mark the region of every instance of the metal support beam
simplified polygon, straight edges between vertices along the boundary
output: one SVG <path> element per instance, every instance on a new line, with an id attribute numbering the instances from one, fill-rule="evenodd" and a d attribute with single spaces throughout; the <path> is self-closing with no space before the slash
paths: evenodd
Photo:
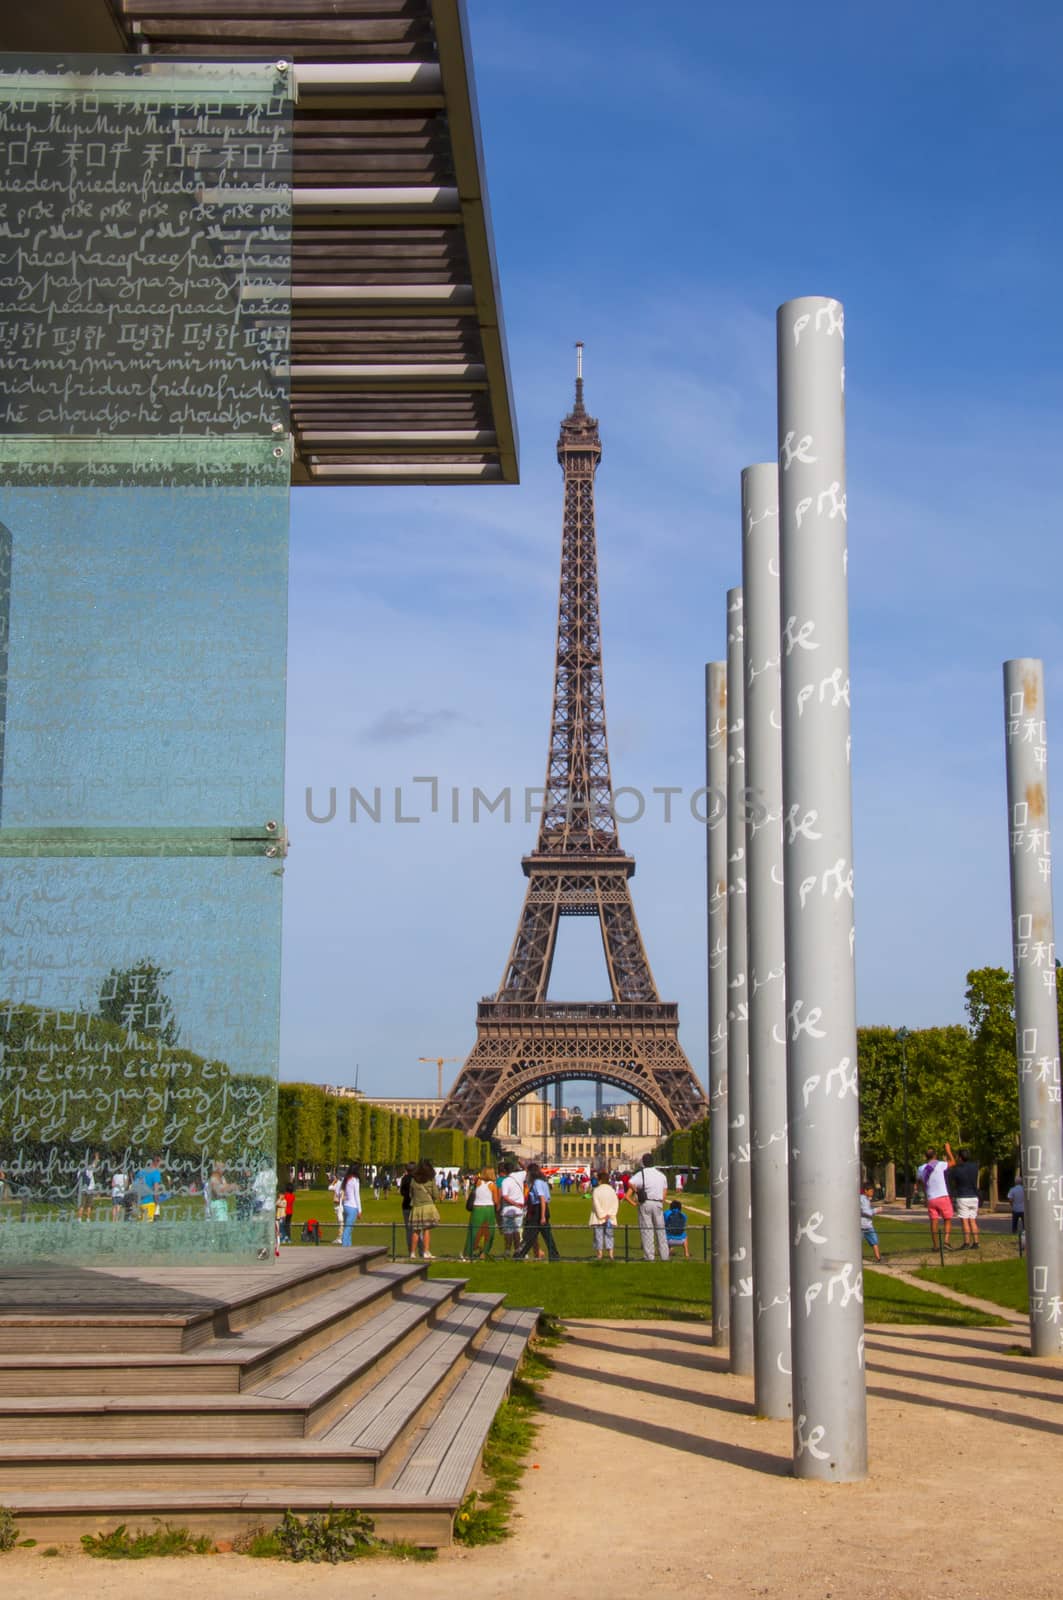
<path id="1" fill-rule="evenodd" d="M 1063 1355 L 1063 1138 L 1053 910 L 1043 662 L 1034 658 L 1004 662 L 1004 696 L 1016 1035 L 1031 1346 L 1033 1356 Z"/>
<path id="2" fill-rule="evenodd" d="M 711 1225 L 712 1335 L 714 1347 L 726 1346 L 729 1336 L 730 1320 L 727 1023 L 727 784 L 727 666 L 723 661 L 706 665 L 707 870 L 710 1134 L 709 1145 Z"/>
<path id="3" fill-rule="evenodd" d="M 858 1196 L 860 1174 L 854 964 L 844 408 L 844 326 L 842 306 L 834 300 L 809 296 L 783 304 L 777 315 L 785 922 L 787 990 L 794 1447 L 795 1474 L 803 1477 L 846 1482 L 866 1477 L 867 1459 L 861 1253 Z"/>
<path id="4" fill-rule="evenodd" d="M 741 473 L 742 494 L 745 702 L 746 861 L 748 956 L 748 1028 L 754 1313 L 755 1410 L 759 1416 L 784 1419 L 791 1416 L 789 1264 L 788 1237 L 782 1224 L 788 1213 L 785 946 L 783 887 L 778 482 L 775 462 L 748 467 Z"/>
<path id="5" fill-rule="evenodd" d="M 730 1369 L 737 1374 L 753 1374 L 753 1288 L 748 1037 L 747 936 L 745 833 L 746 786 L 744 753 L 743 634 L 743 595 L 740 587 L 727 592 L 727 756 L 728 770 L 726 831 L 727 851 L 727 1013 L 728 1151 L 729 1180 L 728 1225 L 730 1276 Z"/>

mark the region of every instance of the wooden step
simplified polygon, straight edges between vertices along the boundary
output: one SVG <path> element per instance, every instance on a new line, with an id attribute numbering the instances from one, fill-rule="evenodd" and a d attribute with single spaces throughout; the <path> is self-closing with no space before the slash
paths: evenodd
<path id="1" fill-rule="evenodd" d="M 215 1337 L 187 1352 L 164 1355 L 87 1355 L 76 1352 L 31 1357 L 27 1354 L 0 1356 L 0 1396 L 125 1395 L 180 1393 L 233 1393 L 286 1369 L 371 1317 L 381 1305 L 428 1272 L 424 1264 L 378 1264 L 373 1260 L 367 1270 L 348 1270 L 332 1288 L 333 1276 L 326 1277 L 323 1291 L 257 1320 L 244 1331 L 224 1337 Z"/>
<path id="2" fill-rule="evenodd" d="M 345 1250 L 288 1252 L 281 1261 L 240 1266 L 155 1269 L 143 1267 L 4 1267 L 2 1275 L 3 1311 L 0 1315 L 0 1354 L 80 1352 L 90 1354 L 122 1352 L 172 1353 L 194 1349 L 213 1337 L 232 1336 L 266 1316 L 317 1295 L 329 1280 L 360 1272 L 386 1258 L 385 1246 L 364 1246 Z"/>
<path id="3" fill-rule="evenodd" d="M 447 1400 L 434 1422 L 414 1445 L 394 1479 L 395 1489 L 431 1498 L 462 1499 L 479 1464 L 487 1432 L 506 1393 L 540 1315 L 537 1309 L 507 1310 L 473 1358 L 468 1369 Z"/>
<path id="4" fill-rule="evenodd" d="M 280 1375 L 272 1375 L 243 1391 L 229 1394 L 188 1393 L 177 1404 L 173 1396 L 115 1396 L 9 1397 L 0 1400 L 0 1432 L 6 1438 L 37 1440 L 152 1438 L 165 1433 L 166 1439 L 299 1437 L 325 1428 L 355 1397 L 384 1374 L 454 1300 L 464 1286 L 464 1280 L 421 1280 L 362 1324 Z"/>
<path id="5" fill-rule="evenodd" d="M 39 1542 L 76 1543 L 84 1534 L 98 1534 L 124 1523 L 131 1531 L 156 1528 L 161 1521 L 222 1540 L 279 1523 L 287 1509 L 301 1514 L 347 1507 L 361 1509 L 371 1514 L 378 1537 L 436 1547 L 450 1543 L 454 1516 L 460 1502 L 368 1487 L 345 1493 L 308 1489 L 253 1489 L 217 1492 L 208 1485 L 183 1491 L 162 1491 L 129 1489 L 65 1494 L 61 1492 L 11 1491 L 5 1499 L 23 1538 L 33 1537 Z"/>
<path id="6" fill-rule="evenodd" d="M 354 1452 L 374 1455 L 374 1483 L 385 1483 L 396 1461 L 404 1454 L 413 1428 L 426 1426 L 431 1415 L 460 1380 L 476 1350 L 490 1332 L 492 1321 L 505 1303 L 502 1295 L 464 1295 L 450 1313 L 409 1354 L 333 1423 L 321 1437 L 326 1446 L 345 1445 Z"/>
<path id="7" fill-rule="evenodd" d="M 489 1333 L 429 1426 L 422 1430 L 391 1485 L 342 1488 L 334 1480 L 321 1489 L 290 1484 L 230 1490 L 207 1482 L 185 1489 L 84 1487 L 66 1492 L 32 1486 L 4 1489 L 3 1500 L 17 1522 L 22 1536 L 63 1543 L 125 1523 L 132 1531 L 164 1520 L 219 1539 L 278 1523 L 287 1508 L 301 1514 L 351 1506 L 371 1515 L 378 1536 L 435 1547 L 450 1542 L 454 1516 L 474 1478 L 488 1430 L 537 1320 L 536 1311 L 506 1311 Z M 290 1461 L 301 1451 L 325 1461 L 336 1456 L 324 1439 L 314 1439 L 287 1453 Z"/>
<path id="8" fill-rule="evenodd" d="M 375 1385 L 320 1437 L 277 1440 L 233 1439 L 112 1441 L 104 1454 L 95 1439 L 21 1442 L 0 1454 L 0 1504 L 10 1487 L 43 1492 L 122 1492 L 142 1477 L 154 1490 L 191 1491 L 208 1482 L 218 1492 L 267 1487 L 330 1490 L 340 1495 L 380 1480 L 388 1464 L 402 1448 L 410 1427 L 465 1372 L 467 1357 L 501 1303 L 502 1296 L 465 1296 Z"/>

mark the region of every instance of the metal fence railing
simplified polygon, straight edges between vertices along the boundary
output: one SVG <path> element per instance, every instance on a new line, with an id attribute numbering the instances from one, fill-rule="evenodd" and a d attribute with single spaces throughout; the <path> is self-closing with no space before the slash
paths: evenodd
<path id="1" fill-rule="evenodd" d="M 932 1244 L 927 1216 L 920 1212 L 910 1219 L 893 1216 L 875 1218 L 882 1261 L 912 1267 L 929 1262 L 954 1265 L 1021 1257 L 1024 1249 L 1024 1233 L 1009 1233 L 1006 1219 L 995 1218 L 992 1227 L 981 1226 L 978 1250 L 963 1250 L 963 1233 L 956 1219 L 951 1230 L 950 1249 L 945 1249 L 943 1229 L 939 1230 L 938 1244 Z M 392 1260 L 409 1259 L 410 1250 L 402 1221 L 359 1221 L 353 1229 L 352 1244 L 383 1246 Z M 595 1258 L 593 1231 L 587 1224 L 552 1224 L 552 1232 L 563 1260 L 588 1261 Z M 467 1248 L 467 1220 L 445 1220 L 431 1230 L 431 1254 L 438 1261 L 460 1261 Z M 616 1226 L 613 1252 L 617 1261 L 639 1261 L 643 1259 L 640 1231 L 636 1221 Z M 708 1262 L 711 1251 L 711 1224 L 687 1224 L 687 1250 L 688 1258 Z M 318 1225 L 320 1245 L 331 1245 L 339 1241 L 341 1230 L 335 1220 L 321 1220 Z M 496 1228 L 491 1250 L 491 1260 L 505 1260 L 502 1233 Z M 292 1244 L 311 1244 L 299 1222 L 293 1228 Z M 874 1265 L 870 1247 L 864 1244 L 864 1265 Z M 673 1253 L 684 1255 L 681 1244 Z"/>
<path id="2" fill-rule="evenodd" d="M 408 1259 L 410 1255 L 404 1224 L 400 1221 L 376 1223 L 359 1221 L 352 1231 L 352 1243 L 361 1246 L 384 1245 L 391 1260 Z M 563 1260 L 586 1261 L 595 1259 L 593 1230 L 588 1225 L 550 1224 L 556 1244 Z M 431 1230 L 430 1248 L 433 1259 L 457 1261 L 464 1255 L 467 1239 L 467 1223 L 444 1222 Z M 640 1261 L 644 1258 L 638 1225 L 624 1224 L 615 1229 L 614 1256 L 617 1261 Z M 707 1225 L 687 1226 L 687 1252 L 690 1258 L 708 1262 L 711 1230 Z M 337 1222 L 319 1222 L 320 1245 L 336 1244 L 342 1230 Z M 490 1258 L 497 1261 L 505 1259 L 502 1233 L 496 1228 Z M 306 1245 L 315 1242 L 304 1237 L 304 1227 L 298 1224 L 293 1229 L 292 1244 Z M 672 1253 L 684 1257 L 682 1244 L 674 1247 Z"/>

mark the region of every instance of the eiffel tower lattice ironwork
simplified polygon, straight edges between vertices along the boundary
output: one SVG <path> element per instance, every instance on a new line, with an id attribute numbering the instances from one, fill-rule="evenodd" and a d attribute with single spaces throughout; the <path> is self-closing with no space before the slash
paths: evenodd
<path id="1" fill-rule="evenodd" d="M 653 1109 L 668 1130 L 687 1126 L 708 1112 L 705 1094 L 678 1040 L 678 1005 L 660 1001 L 628 888 L 636 863 L 621 847 L 613 801 L 605 718 L 593 481 L 602 454 L 597 420 L 586 413 L 583 396 L 582 346 L 578 346 L 574 410 L 562 421 L 557 455 L 564 474 L 564 510 L 555 681 L 544 804 L 536 849 L 521 862 L 529 883 L 517 931 L 498 992 L 477 1005 L 477 1041 L 433 1124 L 484 1136 L 494 1130 L 504 1112 L 531 1091 L 561 1079 L 609 1082 Z M 547 992 L 561 916 L 598 917 L 613 998 L 601 1003 L 548 1002 Z"/>

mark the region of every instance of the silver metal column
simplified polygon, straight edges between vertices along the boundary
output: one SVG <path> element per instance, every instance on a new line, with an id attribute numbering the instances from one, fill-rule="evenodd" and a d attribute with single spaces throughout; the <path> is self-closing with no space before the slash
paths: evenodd
<path id="1" fill-rule="evenodd" d="M 1018 659 L 1004 663 L 1005 719 L 1016 1034 L 1030 1313 L 1031 1354 L 1041 1356 L 1063 1354 L 1063 1131 L 1052 895 L 1043 663 L 1035 659 Z"/>
<path id="2" fill-rule="evenodd" d="M 747 949 L 745 833 L 746 787 L 744 752 L 743 637 L 743 597 L 741 587 L 727 591 L 728 772 L 726 833 L 727 845 L 727 976 L 728 998 L 727 1022 L 730 1305 L 730 1369 L 737 1374 L 753 1374 L 753 1301 L 747 987 L 746 979 Z"/>
<path id="3" fill-rule="evenodd" d="M 746 812 L 746 895 L 748 934 L 748 1038 L 750 1098 L 755 1410 L 759 1415 L 781 1419 L 791 1417 L 789 1247 L 785 1220 L 788 1215 L 785 947 L 783 884 L 778 478 L 775 462 L 747 467 L 742 473 L 745 765 L 749 801 Z"/>
<path id="4" fill-rule="evenodd" d="M 785 913 L 790 1190 L 794 1461 L 797 1476 L 848 1482 L 866 1476 L 867 1460 L 861 1253 L 858 1200 L 860 1174 L 854 964 L 844 404 L 844 326 L 842 306 L 835 300 L 810 296 L 785 303 L 777 313 Z"/>
<path id="5" fill-rule="evenodd" d="M 710 1149 L 712 1324 L 714 1346 L 727 1345 L 730 1325 L 728 1102 L 727 1045 L 728 1032 L 727 947 L 727 667 L 722 661 L 706 665 L 707 849 Z"/>

